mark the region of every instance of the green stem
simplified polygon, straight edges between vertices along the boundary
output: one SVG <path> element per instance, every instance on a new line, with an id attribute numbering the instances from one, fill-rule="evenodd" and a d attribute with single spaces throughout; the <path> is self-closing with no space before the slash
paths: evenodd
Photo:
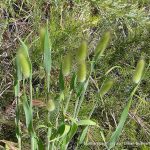
<path id="1" fill-rule="evenodd" d="M 69 104 L 71 98 L 72 92 L 72 90 L 71 90 L 67 99 L 66 106 L 64 110 L 64 114 L 67 112 Z"/>
<path id="2" fill-rule="evenodd" d="M 79 99 L 78 97 L 75 104 L 74 115 L 73 115 L 75 119 L 76 117 L 77 108 L 79 103 Z"/>
<path id="3" fill-rule="evenodd" d="M 30 134 L 31 138 L 31 149 L 34 150 L 35 150 L 35 144 L 34 133 L 35 135 L 33 128 L 33 110 L 32 97 L 33 97 L 32 94 L 33 96 L 32 91 L 32 75 L 31 73 L 30 79 L 29 83 L 30 81 L 29 85 L 30 83 L 30 107 L 32 120 L 31 125 L 32 123 L 32 130 Z"/>
<path id="4" fill-rule="evenodd" d="M 91 68 L 88 78 L 84 84 L 84 88 L 81 94 L 81 98 L 80 96 L 79 101 L 76 111 L 75 117 L 76 119 L 78 115 L 83 101 L 84 99 L 85 93 L 87 89 L 89 83 L 90 77 L 94 69 L 95 62 L 93 60 L 91 63 Z"/>
<path id="5" fill-rule="evenodd" d="M 75 117 L 76 119 L 78 115 L 82 104 L 84 99 L 85 93 L 88 86 L 89 80 L 89 78 L 88 78 L 84 86 L 84 88 L 81 94 L 81 98 L 80 96 L 79 101 L 76 111 Z"/>
<path id="6" fill-rule="evenodd" d="M 18 140 L 18 144 L 19 150 L 21 150 L 21 133 L 20 120 L 20 107 L 19 109 L 20 105 L 20 95 L 19 97 L 20 89 L 20 83 L 17 79 L 17 83 L 16 87 L 17 85 L 16 94 L 16 123 L 18 130 L 18 135 L 17 136 Z"/>
<path id="7" fill-rule="evenodd" d="M 90 119 L 96 107 L 98 102 L 96 100 L 96 102 L 93 107 L 90 113 L 88 118 Z"/>
<path id="8" fill-rule="evenodd" d="M 47 117 L 48 128 L 47 135 L 47 150 L 50 150 L 50 142 L 49 142 L 51 134 L 51 127 L 49 127 L 50 119 L 50 112 L 48 112 Z M 47 74 L 47 103 L 49 99 L 50 83 L 50 76 L 51 75 Z"/>

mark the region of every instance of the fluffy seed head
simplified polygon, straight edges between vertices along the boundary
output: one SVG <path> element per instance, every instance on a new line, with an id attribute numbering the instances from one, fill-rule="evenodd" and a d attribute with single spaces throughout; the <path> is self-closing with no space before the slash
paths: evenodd
<path id="1" fill-rule="evenodd" d="M 87 54 L 87 42 L 86 41 L 82 41 L 82 42 L 77 52 L 77 61 L 79 61 L 80 62 L 85 61 Z"/>
<path id="2" fill-rule="evenodd" d="M 139 62 L 137 64 L 133 77 L 133 82 L 137 84 L 138 82 L 139 84 L 139 80 L 140 81 L 144 70 L 145 62 L 142 58 L 140 61 L 139 59 Z"/>
<path id="3" fill-rule="evenodd" d="M 108 45 L 111 37 L 111 35 L 110 31 L 108 31 L 104 33 L 97 46 L 95 50 L 95 55 L 97 59 L 99 56 L 103 56 L 104 51 Z"/>
<path id="4" fill-rule="evenodd" d="M 67 54 L 64 58 L 63 62 L 62 69 L 64 76 L 65 76 L 69 75 L 71 68 L 71 63 L 72 59 L 70 54 Z"/>
<path id="5" fill-rule="evenodd" d="M 30 75 L 31 74 L 30 67 L 27 55 L 22 51 L 22 50 L 21 48 L 18 52 L 18 55 L 17 55 L 19 63 L 20 63 L 21 70 L 23 74 L 24 78 L 28 78 Z"/>
<path id="6" fill-rule="evenodd" d="M 44 51 L 44 47 L 45 33 L 46 32 L 45 28 L 41 28 L 40 31 L 40 45 L 41 51 Z"/>
<path id="7" fill-rule="evenodd" d="M 100 95 L 103 96 L 109 91 L 113 84 L 113 81 L 111 80 L 109 80 L 105 82 L 104 83 L 102 86 L 100 90 Z"/>
<path id="8" fill-rule="evenodd" d="M 49 99 L 47 103 L 47 106 L 46 107 L 49 112 L 56 110 L 55 109 L 55 104 L 53 100 L 51 99 Z"/>
<path id="9" fill-rule="evenodd" d="M 81 62 L 83 63 L 79 64 L 77 75 L 79 83 L 80 82 L 84 82 L 86 79 L 86 63 L 85 62 Z"/>

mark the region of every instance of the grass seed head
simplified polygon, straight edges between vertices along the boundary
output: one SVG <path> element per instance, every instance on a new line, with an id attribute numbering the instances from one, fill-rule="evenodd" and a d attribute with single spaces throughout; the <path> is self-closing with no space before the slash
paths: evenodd
<path id="1" fill-rule="evenodd" d="M 45 35 L 46 29 L 44 27 L 40 29 L 40 45 L 41 51 L 44 51 L 44 45 Z"/>
<path id="2" fill-rule="evenodd" d="M 103 56 L 104 51 L 107 47 L 109 43 L 111 36 L 111 35 L 110 31 L 108 31 L 104 33 L 99 42 L 95 50 L 95 55 L 96 57 Z"/>
<path id="3" fill-rule="evenodd" d="M 23 74 L 24 78 L 28 78 L 30 75 L 31 74 L 30 67 L 27 56 L 22 50 L 21 48 L 18 52 L 18 55 L 17 55 L 21 68 L 21 70 Z"/>
<path id="4" fill-rule="evenodd" d="M 111 80 L 109 80 L 105 82 L 104 83 L 102 86 L 100 90 L 100 95 L 103 96 L 109 91 L 113 84 L 113 81 Z"/>
<path id="5" fill-rule="evenodd" d="M 144 69 L 145 63 L 144 59 L 142 59 L 138 61 L 135 71 L 133 77 L 133 82 L 137 84 L 137 82 L 138 84 L 141 79 Z"/>
<path id="6" fill-rule="evenodd" d="M 85 61 L 87 54 L 87 42 L 86 41 L 82 41 L 82 42 L 79 48 L 78 47 L 77 56 L 77 61 L 80 62 Z"/>
<path id="7" fill-rule="evenodd" d="M 63 62 L 62 69 L 64 76 L 65 76 L 69 75 L 71 68 L 71 63 L 72 61 L 71 54 L 67 54 L 64 58 Z"/>
<path id="8" fill-rule="evenodd" d="M 55 109 L 55 104 L 53 100 L 51 99 L 49 99 L 47 103 L 47 106 L 46 107 L 49 112 L 56 110 Z"/>
<path id="9" fill-rule="evenodd" d="M 86 64 L 84 60 L 83 62 L 79 64 L 77 75 L 79 83 L 80 82 L 84 82 L 86 79 Z"/>

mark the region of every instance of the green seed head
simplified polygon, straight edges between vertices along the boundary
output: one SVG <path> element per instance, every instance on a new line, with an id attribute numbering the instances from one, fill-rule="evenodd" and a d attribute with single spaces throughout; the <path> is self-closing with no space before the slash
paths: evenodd
<path id="1" fill-rule="evenodd" d="M 140 81 L 144 70 L 145 62 L 142 58 L 140 61 L 139 59 L 139 62 L 137 64 L 133 77 L 133 82 L 137 84 L 138 82 L 139 84 L 139 80 Z"/>
<path id="2" fill-rule="evenodd" d="M 79 61 L 80 62 L 85 61 L 87 54 L 87 42 L 86 41 L 82 41 L 82 42 L 77 52 L 77 61 Z"/>
<path id="3" fill-rule="evenodd" d="M 39 50 L 44 51 L 44 47 L 45 33 L 46 32 L 45 28 L 41 28 L 40 31 L 40 47 L 41 49 Z"/>
<path id="4" fill-rule="evenodd" d="M 71 68 L 71 63 L 72 59 L 70 54 L 67 54 L 64 58 L 63 62 L 62 69 L 64 76 L 65 76 L 69 75 Z"/>
<path id="5" fill-rule="evenodd" d="M 108 31 L 104 33 L 97 46 L 95 50 L 95 54 L 96 60 L 99 56 L 103 56 L 104 51 L 107 47 L 109 43 L 111 37 L 111 33 Z"/>
<path id="6" fill-rule="evenodd" d="M 102 86 L 100 90 L 100 94 L 102 97 L 109 91 L 113 84 L 113 81 L 111 80 L 109 80 L 105 82 L 104 83 Z"/>
<path id="7" fill-rule="evenodd" d="M 51 99 L 49 99 L 47 103 L 47 106 L 46 107 L 49 112 L 56 110 L 55 109 L 55 104 L 53 100 Z"/>
<path id="8" fill-rule="evenodd" d="M 18 52 L 18 55 L 17 55 L 19 63 L 20 63 L 21 70 L 23 74 L 24 78 L 28 78 L 30 75 L 31 74 L 30 67 L 27 56 L 22 50 L 21 48 Z"/>
<path id="9" fill-rule="evenodd" d="M 79 64 L 77 75 L 79 83 L 80 82 L 84 82 L 86 79 L 86 63 L 85 62 L 81 62 L 83 63 Z"/>

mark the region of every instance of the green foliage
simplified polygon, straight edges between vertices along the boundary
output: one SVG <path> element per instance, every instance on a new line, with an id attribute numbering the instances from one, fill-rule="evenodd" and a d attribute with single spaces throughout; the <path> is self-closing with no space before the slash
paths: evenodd
<path id="1" fill-rule="evenodd" d="M 149 32 L 150 34 L 149 4 L 149 0 L 141 0 L 123 1 L 113 0 L 98 1 L 91 0 L 85 1 L 81 0 L 69 1 L 57 1 L 46 2 L 41 0 L 35 1 L 25 0 L 21 2 L 15 0 L 11 1 L 2 0 L 0 4 L 0 55 L 1 63 L 0 68 L 1 72 L 0 77 L 1 81 L 0 88 L 0 112 L 12 101 L 13 93 L 11 88 L 14 79 L 15 94 L 16 104 L 17 104 L 15 122 L 19 149 L 48 149 L 51 147 L 53 149 L 66 149 L 75 143 L 76 149 L 98 149 L 100 145 L 93 145 L 102 142 L 102 149 L 106 148 L 123 149 L 133 149 L 133 145 L 124 145 L 125 142 L 149 142 L 149 130 L 149 92 L 150 86 L 149 73 L 150 43 Z M 139 73 L 134 72 L 134 68 L 141 56 L 145 61 L 145 69 L 140 69 L 140 80 L 138 79 Z M 138 83 L 138 88 L 134 94 L 132 102 L 129 95 L 135 85 L 132 81 L 132 75 Z M 4 140 L 8 133 L 2 134 L 0 131 L 0 138 Z M 47 100 L 53 100 L 56 109 L 52 109 L 51 103 Z M 115 84 L 110 83 L 106 84 L 109 79 L 115 80 Z M 16 61 L 16 67 L 11 67 L 12 60 Z M 14 58 L 15 50 L 20 47 L 15 59 Z M 142 149 L 148 149 L 148 146 L 138 146 Z M 18 36 L 22 39 L 18 45 Z M 71 64 L 69 56 L 71 53 L 72 59 Z M 51 111 L 46 110 L 49 104 L 49 107 Z M 16 74 L 14 74 L 16 68 Z M 107 146 L 106 142 L 109 142 Z M 29 141 L 30 136 L 31 142 Z"/>

